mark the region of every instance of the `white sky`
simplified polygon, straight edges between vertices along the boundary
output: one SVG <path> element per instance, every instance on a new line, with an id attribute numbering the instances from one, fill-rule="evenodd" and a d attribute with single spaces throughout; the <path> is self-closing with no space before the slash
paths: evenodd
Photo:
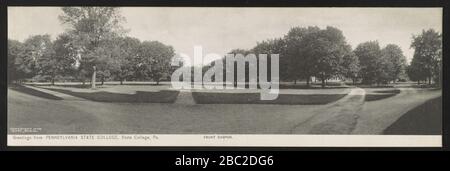
<path id="1" fill-rule="evenodd" d="M 122 25 L 130 31 L 128 35 L 142 40 L 156 40 L 164 43 L 173 46 L 177 53 L 184 53 L 193 57 L 193 46 L 200 44 L 203 48 L 203 54 L 212 53 L 224 54 L 235 48 L 249 49 L 255 46 L 256 42 L 272 38 L 282 37 L 293 27 L 320 26 L 318 27 L 334 26 L 342 30 L 348 42 L 354 48 L 360 43 L 371 40 L 378 40 L 382 47 L 389 43 L 399 44 L 409 61 L 412 57 L 414 50 L 410 46 L 413 34 L 419 34 L 424 29 L 432 28 L 440 32 L 442 31 L 442 8 L 230 8 L 188 7 L 122 7 L 121 12 L 127 21 Z M 57 18 L 62 12 L 59 7 L 8 7 L 8 38 L 22 41 L 31 35 L 44 34 L 49 34 L 54 38 L 65 30 Z"/>

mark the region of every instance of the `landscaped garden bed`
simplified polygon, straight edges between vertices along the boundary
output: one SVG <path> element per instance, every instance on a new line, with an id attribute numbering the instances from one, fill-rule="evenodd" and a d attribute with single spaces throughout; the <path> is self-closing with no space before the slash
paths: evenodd
<path id="1" fill-rule="evenodd" d="M 92 92 L 77 92 L 65 89 L 51 88 L 45 88 L 47 89 L 58 92 L 67 94 L 73 96 L 82 98 L 94 101 L 103 102 L 113 102 L 136 103 L 173 103 L 176 99 L 178 95 L 178 91 L 169 90 L 165 90 L 152 92 L 142 91 L 138 91 L 134 94 L 127 94 L 108 92 L 104 91 Z"/>
<path id="2" fill-rule="evenodd" d="M 260 93 L 222 93 L 200 92 L 193 92 L 193 97 L 197 104 L 272 104 L 295 105 L 318 105 L 325 104 L 336 101 L 345 96 L 347 94 L 279 94 L 278 98 L 274 100 L 260 100 Z"/>

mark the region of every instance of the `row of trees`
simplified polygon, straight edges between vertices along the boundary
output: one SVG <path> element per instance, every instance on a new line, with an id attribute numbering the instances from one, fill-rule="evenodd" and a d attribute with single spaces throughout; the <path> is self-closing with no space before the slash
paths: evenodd
<path id="1" fill-rule="evenodd" d="M 158 84 L 161 79 L 168 78 L 176 68 L 170 65 L 175 52 L 173 48 L 156 41 L 146 41 L 142 42 L 135 38 L 125 36 L 126 31 L 121 27 L 122 18 L 117 7 L 62 7 L 63 14 L 58 18 L 68 29 L 52 41 L 49 35 L 40 35 L 32 36 L 22 43 L 14 40 L 8 40 L 8 81 L 19 81 L 29 78 L 43 78 L 54 83 L 57 78 L 64 77 L 71 77 L 81 81 L 90 80 L 93 88 L 98 77 L 102 82 L 109 79 L 121 81 L 121 84 L 125 80 L 155 80 Z M 442 50 L 441 34 L 431 29 L 413 37 L 411 46 L 415 51 L 411 64 L 407 66 L 406 60 L 400 47 L 394 44 L 389 44 L 382 48 L 377 41 L 370 41 L 359 44 L 354 50 L 347 42 L 341 30 L 334 27 L 327 27 L 323 29 L 316 27 L 294 27 L 282 38 L 271 39 L 260 42 L 251 50 L 237 49 L 232 50 L 230 54 L 280 54 L 280 80 L 289 81 L 305 80 L 308 87 L 312 77 L 320 79 L 324 88 L 326 80 L 334 78 L 343 79 L 350 79 L 355 83 L 360 81 L 364 84 L 385 84 L 391 82 L 395 82 L 407 74 L 410 80 L 417 81 L 439 82 L 441 76 Z M 204 67 L 205 70 L 214 64 Z"/>
<path id="2" fill-rule="evenodd" d="M 122 19 L 117 8 L 109 7 L 63 7 L 63 14 L 59 17 L 62 23 L 68 26 L 67 31 L 58 36 L 53 42 L 49 35 L 35 35 L 27 39 L 22 43 L 15 40 L 8 40 L 8 81 L 20 81 L 29 78 L 42 78 L 46 80 L 51 80 L 53 85 L 57 78 L 66 77 L 71 77 L 84 82 L 91 77 L 91 86 L 95 87 L 96 78 L 99 78 L 102 83 L 106 80 L 110 79 L 121 81 L 121 85 L 124 80 L 155 80 L 158 84 L 160 80 L 170 77 L 170 73 L 175 69 L 170 65 L 171 59 L 175 54 L 174 50 L 172 47 L 156 41 L 141 41 L 135 38 L 124 36 L 125 31 L 120 25 Z"/>
<path id="3" fill-rule="evenodd" d="M 294 27 L 282 38 L 271 39 L 260 42 L 253 48 L 249 50 L 239 49 L 230 50 L 230 54 L 241 54 L 245 55 L 250 53 L 259 54 L 279 54 L 280 58 L 280 79 L 284 81 L 290 81 L 305 80 L 309 87 L 312 76 L 322 81 L 322 87 L 326 86 L 326 80 L 333 78 L 342 79 L 350 79 L 355 83 L 360 81 L 364 84 L 385 84 L 391 82 L 395 82 L 400 79 L 406 77 L 405 71 L 407 64 L 406 59 L 400 47 L 394 44 L 389 44 L 382 48 L 377 41 L 370 41 L 359 44 L 354 50 L 351 47 L 346 41 L 342 31 L 334 27 L 327 27 L 323 30 L 318 27 Z M 213 62 L 210 66 L 206 66 L 207 69 L 211 67 L 215 64 Z M 246 64 L 247 70 L 249 66 Z"/>

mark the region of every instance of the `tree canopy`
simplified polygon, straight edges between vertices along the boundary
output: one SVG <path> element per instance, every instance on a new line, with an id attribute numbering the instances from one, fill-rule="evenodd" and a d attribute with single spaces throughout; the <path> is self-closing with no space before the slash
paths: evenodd
<path id="1" fill-rule="evenodd" d="M 8 40 L 8 81 L 31 79 L 49 81 L 53 83 L 57 80 L 78 80 L 84 82 L 91 79 L 91 84 L 94 88 L 98 77 L 102 83 L 108 80 L 116 80 L 122 83 L 127 80 L 152 80 L 158 84 L 161 80 L 168 80 L 178 66 L 170 65 L 175 60 L 180 61 L 176 55 L 173 47 L 154 40 L 140 40 L 126 35 L 126 31 L 121 25 L 125 20 L 117 7 L 62 7 L 63 12 L 59 17 L 62 24 L 66 26 L 66 31 L 59 35 L 53 41 L 49 35 L 34 35 L 21 42 L 14 40 Z M 415 50 L 413 58 L 408 66 L 406 59 L 400 46 L 393 44 L 388 44 L 384 47 L 380 47 L 378 41 L 369 41 L 361 43 L 353 49 L 347 42 L 343 32 L 337 28 L 329 26 L 322 28 L 315 26 L 293 27 L 284 36 L 260 41 L 253 48 L 245 49 L 230 49 L 229 54 L 240 54 L 244 57 L 250 54 L 256 54 L 256 63 L 260 61 L 258 54 L 266 54 L 269 59 L 271 54 L 278 54 L 280 77 L 281 81 L 293 81 L 304 80 L 309 87 L 312 77 L 322 80 L 322 87 L 326 87 L 325 80 L 331 79 L 352 80 L 355 85 L 360 79 L 362 84 L 385 84 L 403 79 L 406 74 L 413 81 L 425 81 L 439 83 L 442 75 L 442 35 L 433 29 L 423 30 L 421 34 L 413 36 L 411 46 Z M 244 62 L 245 69 L 246 83 L 249 73 L 259 69 L 259 65 Z M 237 80 L 237 68 L 242 69 L 235 60 L 234 85 L 243 80 Z M 225 66 L 226 62 L 224 57 L 222 60 L 224 80 L 232 71 L 227 71 Z M 204 71 L 214 65 L 210 64 L 199 69 Z M 268 72 L 272 69 L 268 65 Z"/>
<path id="2" fill-rule="evenodd" d="M 410 47 L 415 49 L 414 54 L 412 61 L 415 63 L 412 63 L 409 70 L 408 75 L 416 80 L 428 80 L 428 83 L 431 84 L 433 78 L 436 83 L 440 83 L 442 68 L 442 35 L 434 30 L 430 29 L 428 30 L 423 30 L 421 34 L 413 36 L 413 40 Z M 416 76 L 414 74 L 418 72 L 424 72 Z"/>

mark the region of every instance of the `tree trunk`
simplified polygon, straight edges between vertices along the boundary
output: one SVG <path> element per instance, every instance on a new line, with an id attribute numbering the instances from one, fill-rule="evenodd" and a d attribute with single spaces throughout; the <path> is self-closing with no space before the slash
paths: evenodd
<path id="1" fill-rule="evenodd" d="M 123 79 L 120 80 L 120 85 L 123 85 Z"/>
<path id="2" fill-rule="evenodd" d="M 55 80 L 55 76 L 56 78 L 55 74 L 56 75 L 55 71 L 52 72 L 51 85 L 54 86 Z"/>
<path id="3" fill-rule="evenodd" d="M 429 77 L 428 80 L 428 84 L 431 85 L 431 79 L 433 78 Z"/>
<path id="4" fill-rule="evenodd" d="M 297 79 L 295 79 L 294 82 L 294 84 L 297 84 Z"/>
<path id="5" fill-rule="evenodd" d="M 310 77 L 308 77 L 310 76 L 306 77 L 306 84 L 308 88 L 310 85 Z"/>
<path id="6" fill-rule="evenodd" d="M 322 82 L 321 87 L 324 88 L 325 88 L 325 84 L 326 85 L 324 77 L 322 77 L 321 80 Z"/>
<path id="7" fill-rule="evenodd" d="M 93 70 L 91 82 L 91 88 L 94 89 L 96 88 L 96 83 L 95 85 L 96 81 L 96 68 L 97 67 L 93 66 Z"/>

